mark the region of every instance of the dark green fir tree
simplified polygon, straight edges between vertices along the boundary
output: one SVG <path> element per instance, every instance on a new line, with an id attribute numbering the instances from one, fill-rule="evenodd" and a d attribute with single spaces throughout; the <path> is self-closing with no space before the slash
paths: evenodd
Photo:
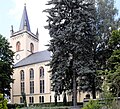
<path id="1" fill-rule="evenodd" d="M 62 92 L 71 91 L 73 95 L 73 100 L 74 108 L 77 104 L 77 92 L 79 89 L 79 83 L 81 78 L 84 73 L 91 74 L 92 71 L 93 73 L 95 69 L 92 67 L 94 66 L 93 59 L 93 50 L 95 39 L 96 41 L 95 34 L 95 16 L 94 17 L 95 10 L 95 6 L 93 0 L 51 0 L 46 4 L 51 6 L 50 10 L 49 8 L 43 11 L 48 13 L 48 17 L 47 22 L 48 22 L 48 26 L 44 26 L 49 30 L 49 32 L 51 39 L 49 45 L 48 43 L 49 48 L 48 50 L 52 52 L 52 58 L 50 62 L 51 73 L 52 86 L 52 90 L 56 92 L 54 93 L 57 95 L 62 94 Z"/>

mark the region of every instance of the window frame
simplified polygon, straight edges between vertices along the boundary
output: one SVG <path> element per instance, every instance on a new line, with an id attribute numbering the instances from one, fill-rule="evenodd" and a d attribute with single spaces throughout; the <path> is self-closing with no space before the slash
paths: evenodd
<path id="1" fill-rule="evenodd" d="M 40 80 L 40 93 L 45 93 L 45 85 L 44 87 L 45 83 L 44 80 Z"/>
<path id="2" fill-rule="evenodd" d="M 21 47 L 20 49 L 21 45 L 20 41 L 17 41 L 16 44 L 16 50 L 17 52 L 20 51 Z"/>
<path id="3" fill-rule="evenodd" d="M 25 77 L 25 75 L 24 70 L 21 70 L 20 73 L 20 80 L 23 81 L 24 81 Z"/>
<path id="4" fill-rule="evenodd" d="M 39 96 L 39 103 L 44 103 L 44 98 L 45 100 L 44 96 Z"/>
<path id="5" fill-rule="evenodd" d="M 23 97 L 20 97 L 20 103 L 24 103 Z"/>
<path id="6" fill-rule="evenodd" d="M 33 94 L 34 92 L 34 81 L 30 81 L 30 94 Z"/>
<path id="7" fill-rule="evenodd" d="M 34 51 L 34 44 L 32 43 L 30 43 L 30 52 L 33 53 Z"/>
<path id="8" fill-rule="evenodd" d="M 44 67 L 40 67 L 39 71 L 40 75 L 40 78 L 44 78 Z"/>
<path id="9" fill-rule="evenodd" d="M 29 97 L 29 103 L 32 104 L 34 103 L 34 97 L 32 96 L 33 97 Z"/>
<path id="10" fill-rule="evenodd" d="M 25 92 L 25 83 L 26 82 L 22 81 L 20 86 L 21 88 L 21 94 Z"/>
<path id="11" fill-rule="evenodd" d="M 30 80 L 34 80 L 34 70 L 35 69 L 31 68 L 29 73 L 30 75 Z"/>

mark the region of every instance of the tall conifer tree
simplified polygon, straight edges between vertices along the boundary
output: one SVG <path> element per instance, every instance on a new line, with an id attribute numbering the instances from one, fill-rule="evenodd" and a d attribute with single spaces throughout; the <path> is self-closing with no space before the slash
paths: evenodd
<path id="1" fill-rule="evenodd" d="M 49 33 L 51 38 L 49 46 L 49 51 L 53 52 L 52 53 L 52 58 L 50 62 L 50 64 L 52 75 L 51 73 L 52 87 L 53 91 L 55 91 L 56 95 L 58 95 L 67 90 L 67 91 L 71 91 L 73 92 L 74 106 L 76 106 L 77 100 L 77 91 L 81 77 L 81 75 L 87 72 L 93 72 L 94 69 L 92 69 L 93 63 L 93 47 L 95 40 L 95 21 L 94 17 L 95 9 L 94 4 L 89 0 L 50 0 L 47 5 L 53 6 L 49 9 L 44 10 L 49 14 L 48 17 L 48 21 L 47 19 L 48 24 L 49 25 L 45 27 L 49 30 Z"/>

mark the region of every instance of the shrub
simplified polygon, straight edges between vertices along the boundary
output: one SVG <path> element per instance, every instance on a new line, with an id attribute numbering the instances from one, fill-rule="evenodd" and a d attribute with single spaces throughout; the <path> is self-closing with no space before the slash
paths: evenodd
<path id="1" fill-rule="evenodd" d="M 89 102 L 81 109 L 101 109 L 102 105 L 98 103 L 100 102 L 97 100 L 89 100 Z"/>
<path id="2" fill-rule="evenodd" d="M 8 109 L 7 105 L 7 101 L 8 100 L 4 99 L 3 94 L 0 94 L 0 109 Z"/>

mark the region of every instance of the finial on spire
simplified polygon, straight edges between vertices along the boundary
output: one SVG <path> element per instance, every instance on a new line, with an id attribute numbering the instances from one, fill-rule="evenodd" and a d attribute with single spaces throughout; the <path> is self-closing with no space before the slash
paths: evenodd
<path id="1" fill-rule="evenodd" d="M 26 1 L 28 0 L 24 0 L 24 6 L 26 6 Z"/>
<path id="2" fill-rule="evenodd" d="M 26 3 L 24 3 L 25 8 L 26 7 Z"/>

